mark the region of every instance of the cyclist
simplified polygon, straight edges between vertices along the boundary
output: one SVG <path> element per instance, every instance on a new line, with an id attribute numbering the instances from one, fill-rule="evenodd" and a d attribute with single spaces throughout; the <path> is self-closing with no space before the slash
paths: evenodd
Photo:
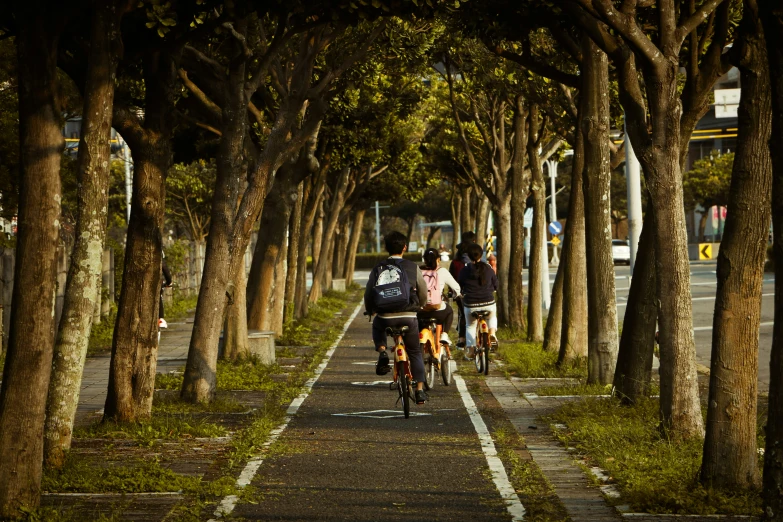
<path id="1" fill-rule="evenodd" d="M 449 268 L 449 272 L 455 280 L 459 278 L 460 271 L 471 262 L 466 252 L 468 246 L 475 243 L 476 234 L 470 230 L 461 235 L 461 243 L 457 245 L 454 257 Z M 466 336 L 466 322 L 461 297 L 456 299 L 458 314 L 458 341 L 457 346 L 461 348 L 465 348 Z"/>
<path id="2" fill-rule="evenodd" d="M 459 274 L 458 281 L 462 289 L 463 296 L 464 312 L 467 321 L 466 330 L 467 344 L 469 348 L 468 358 L 473 358 L 475 354 L 477 320 L 471 314 L 475 311 L 489 311 L 490 315 L 486 319 L 492 344 L 497 342 L 495 336 L 497 328 L 496 306 L 494 294 L 498 287 L 498 282 L 496 274 L 489 264 L 482 261 L 483 249 L 480 245 L 474 243 L 467 247 L 467 253 L 471 261 Z"/>
<path id="3" fill-rule="evenodd" d="M 436 249 L 427 249 L 423 256 L 424 263 L 421 269 L 424 279 L 427 284 L 427 302 L 417 314 L 420 331 L 428 326 L 428 319 L 436 318 L 438 324 L 443 325 L 440 341 L 446 344 L 451 344 L 448 332 L 451 328 L 453 320 L 453 309 L 442 300 L 443 289 L 447 286 L 455 295 L 459 295 L 461 290 L 459 285 L 446 268 L 440 267 L 440 257 Z"/>
<path id="4" fill-rule="evenodd" d="M 375 266 L 370 275 L 364 297 L 365 307 L 368 314 L 376 314 L 373 323 L 373 341 L 379 354 L 376 370 L 376 375 L 385 375 L 389 370 L 389 356 L 387 352 L 387 341 L 386 328 L 407 326 L 408 330 L 404 337 L 404 341 L 409 357 L 413 377 L 417 382 L 415 397 L 417 404 L 424 404 L 428 398 L 423 389 L 426 376 L 422 352 L 419 345 L 416 313 L 427 298 L 427 286 L 419 267 L 411 261 L 403 259 L 403 254 L 407 251 L 408 241 L 402 233 L 395 231 L 385 236 L 385 245 L 390 257 Z"/>

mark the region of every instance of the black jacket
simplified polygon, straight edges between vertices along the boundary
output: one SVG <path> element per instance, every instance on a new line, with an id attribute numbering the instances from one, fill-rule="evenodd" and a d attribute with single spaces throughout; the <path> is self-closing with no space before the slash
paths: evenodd
<path id="1" fill-rule="evenodd" d="M 476 264 L 472 263 L 465 266 L 461 271 L 458 278 L 458 282 L 462 291 L 464 306 L 473 307 L 484 305 L 489 305 L 495 302 L 494 292 L 498 287 L 498 280 L 496 274 L 489 264 L 479 261 L 484 265 L 485 277 L 484 285 L 481 285 L 479 279 L 476 269 Z"/>

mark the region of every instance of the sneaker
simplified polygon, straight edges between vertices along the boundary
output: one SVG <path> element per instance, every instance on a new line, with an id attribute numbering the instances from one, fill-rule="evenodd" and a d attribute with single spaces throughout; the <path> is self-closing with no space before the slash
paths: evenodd
<path id="1" fill-rule="evenodd" d="M 390 372 L 389 363 L 389 357 L 386 350 L 384 350 L 379 353 L 378 361 L 376 367 L 376 374 L 380 376 L 385 375 Z"/>
<path id="2" fill-rule="evenodd" d="M 470 346 L 466 355 L 467 359 L 471 360 L 475 358 L 476 351 L 476 347 L 474 346 Z"/>
<path id="3" fill-rule="evenodd" d="M 166 320 L 162 318 L 159 318 L 159 328 L 164 328 L 164 329 L 168 327 Z"/>
<path id="4" fill-rule="evenodd" d="M 490 346 L 492 349 L 496 349 L 498 346 L 498 340 L 496 336 L 494 335 L 490 335 Z"/>
<path id="5" fill-rule="evenodd" d="M 451 342 L 449 336 L 447 332 L 442 332 L 440 340 L 441 343 L 451 346 Z"/>
<path id="6" fill-rule="evenodd" d="M 466 345 L 466 341 L 464 338 L 460 338 L 457 343 L 457 347 L 463 349 L 464 349 Z"/>
<path id="7" fill-rule="evenodd" d="M 423 390 L 416 390 L 415 395 L 415 400 L 418 405 L 422 405 L 423 404 L 428 400 L 428 396 L 426 392 Z"/>

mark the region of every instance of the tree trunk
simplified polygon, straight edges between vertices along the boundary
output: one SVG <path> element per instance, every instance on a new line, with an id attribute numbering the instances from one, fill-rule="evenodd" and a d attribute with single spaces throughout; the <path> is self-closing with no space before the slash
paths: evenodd
<path id="1" fill-rule="evenodd" d="M 328 197 L 324 195 L 320 202 L 317 212 L 312 234 L 312 244 L 311 248 L 312 266 L 312 273 L 315 274 L 315 269 L 318 263 L 322 246 L 324 235 L 325 208 Z"/>
<path id="2" fill-rule="evenodd" d="M 771 354 L 769 398 L 763 478 L 763 494 L 764 510 L 769 521 L 779 522 L 783 521 L 783 306 L 783 261 L 783 219 L 783 148 L 779 146 L 783 141 L 783 2 L 777 1 L 761 2 L 762 15 L 767 43 L 770 79 L 772 86 L 772 100 L 773 114 L 770 147 L 773 169 L 773 186 L 772 207 L 774 238 L 773 244 L 775 264 L 775 316 Z"/>
<path id="3" fill-rule="evenodd" d="M 461 235 L 469 231 L 475 231 L 475 216 L 471 211 L 472 188 L 468 186 L 460 186 L 461 208 L 460 215 L 461 219 L 460 232 Z M 461 236 L 457 242 L 461 242 Z"/>
<path id="4" fill-rule="evenodd" d="M 311 185 L 305 189 L 307 203 L 304 207 L 306 210 L 303 220 L 297 262 L 298 266 L 297 275 L 297 283 L 295 313 L 296 318 L 304 317 L 307 313 L 307 299 L 308 297 L 306 285 L 307 279 L 307 255 L 309 243 L 307 239 L 311 237 L 314 227 L 314 223 L 316 214 L 321 205 L 325 185 L 324 180 L 321 176 L 319 179 L 313 180 Z"/>
<path id="5" fill-rule="evenodd" d="M 247 320 L 248 328 L 252 330 L 267 330 L 270 323 L 270 315 L 273 309 L 270 305 L 273 296 L 276 268 L 283 258 L 282 254 L 286 246 L 286 235 L 292 204 L 291 199 L 296 188 L 285 179 L 276 179 L 264 205 L 259 225 L 260 233 L 256 244 L 248 280 L 247 303 Z"/>
<path id="6" fill-rule="evenodd" d="M 509 325 L 512 330 L 520 332 L 526 328 L 524 305 L 524 289 L 523 274 L 525 253 L 524 252 L 524 216 L 526 208 L 526 202 L 529 192 L 528 188 L 530 180 L 525 171 L 525 159 L 527 152 L 526 114 L 522 95 L 516 97 L 514 111 L 514 147 L 509 174 L 511 179 L 507 186 L 511 190 L 510 201 L 509 232 L 510 236 L 509 246 L 508 291 L 507 311 Z"/>
<path id="7" fill-rule="evenodd" d="M 511 194 L 500 194 L 501 204 L 495 211 L 495 231 L 498 238 L 497 245 L 497 275 L 499 282 L 499 286 L 497 291 L 498 301 L 498 321 L 500 326 L 508 326 L 510 323 L 509 311 L 510 281 L 510 263 L 512 235 L 511 228 Z"/>
<path id="8" fill-rule="evenodd" d="M 617 395 L 627 404 L 634 404 L 641 398 L 649 396 L 655 344 L 655 336 L 657 321 L 657 311 L 655 273 L 654 229 L 652 212 L 648 212 L 647 220 L 643 226 L 639 242 L 635 266 L 628 297 L 614 378 L 614 384 Z"/>
<path id="9" fill-rule="evenodd" d="M 585 207 L 588 307 L 588 383 L 610 384 L 613 380 L 618 350 L 618 340 L 611 228 L 611 177 L 609 144 L 606 138 L 610 132 L 609 113 L 609 98 L 606 94 L 609 90 L 608 57 L 585 33 L 583 37 L 584 61 L 584 73 L 582 95 L 586 99 L 585 110 L 580 124 L 585 138 L 585 169 L 583 178 Z"/>
<path id="10" fill-rule="evenodd" d="M 14 9 L 19 31 L 16 38 L 18 62 L 19 99 L 20 185 L 16 257 L 9 337 L 0 396 L 0 518 L 15 518 L 22 515 L 21 508 L 37 508 L 40 502 L 43 448 L 43 433 L 47 394 L 51 371 L 54 336 L 54 312 L 61 192 L 59 171 L 64 143 L 60 128 L 61 114 L 57 96 L 57 52 L 59 29 L 55 15 L 31 3 L 17 5 Z"/>
<path id="11" fill-rule="evenodd" d="M 333 278 L 340 278 L 344 275 L 345 267 L 346 254 L 348 247 L 349 238 L 348 221 L 348 217 L 346 212 L 343 212 L 345 217 L 338 222 L 336 237 L 334 240 L 335 244 L 332 268 L 331 271 Z"/>
<path id="12" fill-rule="evenodd" d="M 656 232 L 655 237 L 657 298 L 659 303 L 660 339 L 661 412 L 663 425 L 680 437 L 703 437 L 703 424 L 699 396 L 692 314 L 690 271 L 683 199 L 682 173 L 679 162 L 680 101 L 677 86 L 678 67 L 676 63 L 667 63 L 655 76 L 658 83 L 647 89 L 653 123 L 652 147 L 648 156 L 642 155 L 640 159 L 652 198 Z M 632 122 L 633 125 L 647 125 L 641 122 Z"/>
<path id="13" fill-rule="evenodd" d="M 587 290 L 584 199 L 583 190 L 584 162 L 584 137 L 577 124 L 575 135 L 568 216 L 564 232 L 564 241 L 559 270 L 563 269 L 563 311 L 560 346 L 558 364 L 587 356 Z M 584 112 L 584 102 L 580 104 L 577 121 L 581 121 L 581 117 Z"/>
<path id="14" fill-rule="evenodd" d="M 366 210 L 363 206 L 354 212 L 354 219 L 351 231 L 351 237 L 348 246 L 348 251 L 346 260 L 345 269 L 343 276 L 346 281 L 346 288 L 352 284 L 354 275 L 357 251 L 362 232 L 363 222 Z"/>
<path id="15" fill-rule="evenodd" d="M 553 286 L 549 312 L 547 318 L 544 333 L 543 349 L 546 351 L 559 352 L 561 341 L 563 310 L 563 290 L 564 270 L 561 263 L 557 270 L 555 281 Z M 565 254 L 564 248 L 561 254 Z"/>
<path id="16" fill-rule="evenodd" d="M 249 355 L 247 310 L 246 301 L 246 273 L 244 265 L 237 272 L 227 292 L 230 296 L 226 310 L 226 317 L 223 330 L 224 348 L 224 358 L 228 360 L 236 360 Z"/>
<path id="17" fill-rule="evenodd" d="M 297 188 L 296 200 L 290 215 L 289 224 L 287 261 L 287 275 L 285 283 L 285 321 L 293 319 L 299 268 L 298 258 L 299 246 L 301 239 L 304 204 L 303 198 L 304 194 L 303 186 L 305 182 L 300 182 Z"/>
<path id="18" fill-rule="evenodd" d="M 425 249 L 429 249 L 432 241 L 436 234 L 441 230 L 441 229 L 440 225 L 436 227 L 431 227 L 430 231 L 429 231 L 425 245 Z M 435 249 L 438 249 L 439 245 L 436 245 Z"/>
<path id="19" fill-rule="evenodd" d="M 746 3 L 740 27 L 740 70 L 742 93 L 738 110 L 738 141 L 733 165 L 727 216 L 717 264 L 717 287 L 713 328 L 710 386 L 701 480 L 705 486 L 735 490 L 754 488 L 760 483 L 756 437 L 757 424 L 759 331 L 761 318 L 761 298 L 770 221 L 772 172 L 769 146 L 771 133 L 771 89 L 763 28 L 755 2 L 751 0 Z"/>
<path id="20" fill-rule="evenodd" d="M 264 329 L 275 332 L 276 337 L 282 335 L 285 310 L 285 294 L 286 270 L 288 262 L 287 258 L 288 250 L 284 245 L 280 253 L 280 262 L 275 266 L 274 277 L 274 287 L 270 307 L 271 309 L 268 315 L 268 320 L 264 325 Z M 286 229 L 288 224 L 288 220 L 286 220 Z"/>
<path id="21" fill-rule="evenodd" d="M 342 206 L 350 172 L 350 168 L 345 167 L 341 173 L 332 195 L 332 200 L 329 209 L 329 218 L 324 228 L 323 235 L 324 239 L 321 246 L 321 253 L 319 256 L 318 263 L 315 267 L 312 285 L 308 299 L 310 303 L 314 303 L 322 296 L 322 289 L 323 279 L 329 265 L 334 246 L 334 233 Z"/>
<path id="22" fill-rule="evenodd" d="M 533 193 L 534 205 L 533 203 L 534 214 L 530 242 L 531 248 L 528 290 L 529 295 L 527 317 L 528 315 L 528 330 L 527 341 L 532 342 L 543 342 L 543 328 L 542 317 L 543 299 L 542 282 L 544 277 L 548 277 L 548 266 L 544 266 L 543 260 L 542 249 L 546 249 L 545 235 L 543 231 L 545 227 L 545 186 L 542 167 L 538 154 L 538 135 L 540 130 L 539 112 L 537 106 L 531 104 L 529 112 L 529 136 L 527 148 L 529 167 L 532 173 L 531 189 Z"/>
<path id="23" fill-rule="evenodd" d="M 227 100 L 222 108 L 221 128 L 222 134 L 217 153 L 217 173 L 211 212 L 210 231 L 207 242 L 203 273 L 180 398 L 191 403 L 211 402 L 215 395 L 218 337 L 228 300 L 227 290 L 236 273 L 231 270 L 243 266 L 246 247 L 232 242 L 240 194 L 248 177 L 245 159 L 246 119 L 247 102 L 244 91 L 245 62 L 236 57 L 242 50 L 235 44 L 235 56 L 229 69 Z M 258 178 L 252 182 L 260 184 L 259 191 L 266 191 L 266 180 Z M 243 216 L 247 222 L 255 221 L 255 216 Z M 266 165 L 260 164 L 258 168 L 263 169 Z"/>
<path id="24" fill-rule="evenodd" d="M 462 224 L 462 219 L 461 215 L 462 207 L 462 199 L 456 187 L 452 187 L 451 205 L 452 225 L 453 232 L 452 233 L 452 241 L 451 250 L 452 254 L 456 253 L 458 243 L 461 232 L 460 228 Z"/>
<path id="25" fill-rule="evenodd" d="M 136 139 L 133 124 L 124 125 L 120 115 L 115 110 L 114 125 L 122 134 L 126 128 L 134 162 L 134 173 L 130 220 L 128 228 L 122 287 L 115 326 L 108 389 L 103 418 L 123 422 L 131 422 L 150 416 L 157 360 L 158 309 L 161 286 L 162 240 L 161 231 L 163 224 L 165 205 L 165 176 L 172 161 L 171 144 L 172 95 L 174 87 L 173 70 L 168 54 L 153 52 L 143 58 L 146 105 L 143 135 Z"/>
<path id="26" fill-rule="evenodd" d="M 118 18 L 114 13 L 114 0 L 106 0 L 95 5 L 92 16 L 89 60 L 85 83 L 82 127 L 76 168 L 79 183 L 77 219 L 74 244 L 66 287 L 58 337 L 55 346 L 44 433 L 44 460 L 47 465 L 59 468 L 64 464 L 64 451 L 70 448 L 73 428 L 95 305 L 100 303 L 100 280 L 102 273 L 109 187 L 110 140 L 114 92 L 113 78 L 117 67 L 118 47 Z"/>
<path id="27" fill-rule="evenodd" d="M 476 233 L 476 242 L 486 249 L 486 242 L 488 234 L 488 223 L 490 208 L 490 200 L 482 193 L 477 193 L 477 200 L 476 223 L 475 227 Z"/>

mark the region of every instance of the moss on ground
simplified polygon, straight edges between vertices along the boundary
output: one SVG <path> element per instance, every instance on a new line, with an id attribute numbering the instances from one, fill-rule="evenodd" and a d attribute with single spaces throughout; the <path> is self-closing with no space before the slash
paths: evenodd
<path id="1" fill-rule="evenodd" d="M 542 378 L 585 377 L 587 372 L 587 365 L 585 359 L 567 362 L 562 365 L 558 366 L 557 362 L 558 354 L 553 352 L 544 351 L 541 343 L 517 342 L 504 342 L 500 339 L 498 353 L 505 363 L 503 369 L 507 376 L 515 376 L 525 378 Z"/>
<path id="2" fill-rule="evenodd" d="M 559 440 L 609 473 L 622 493 L 622 497 L 616 502 L 630 505 L 632 510 L 639 512 L 708 515 L 712 514 L 761 515 L 761 502 L 759 491 L 726 491 L 705 489 L 697 480 L 701 462 L 703 441 L 699 439 L 689 440 L 671 440 L 661 435 L 659 428 L 659 404 L 657 399 L 643 400 L 633 407 L 623 406 L 618 401 L 593 398 L 587 398 L 566 403 L 555 413 L 547 418 L 547 422 L 563 424 L 568 428 L 555 431 Z"/>

